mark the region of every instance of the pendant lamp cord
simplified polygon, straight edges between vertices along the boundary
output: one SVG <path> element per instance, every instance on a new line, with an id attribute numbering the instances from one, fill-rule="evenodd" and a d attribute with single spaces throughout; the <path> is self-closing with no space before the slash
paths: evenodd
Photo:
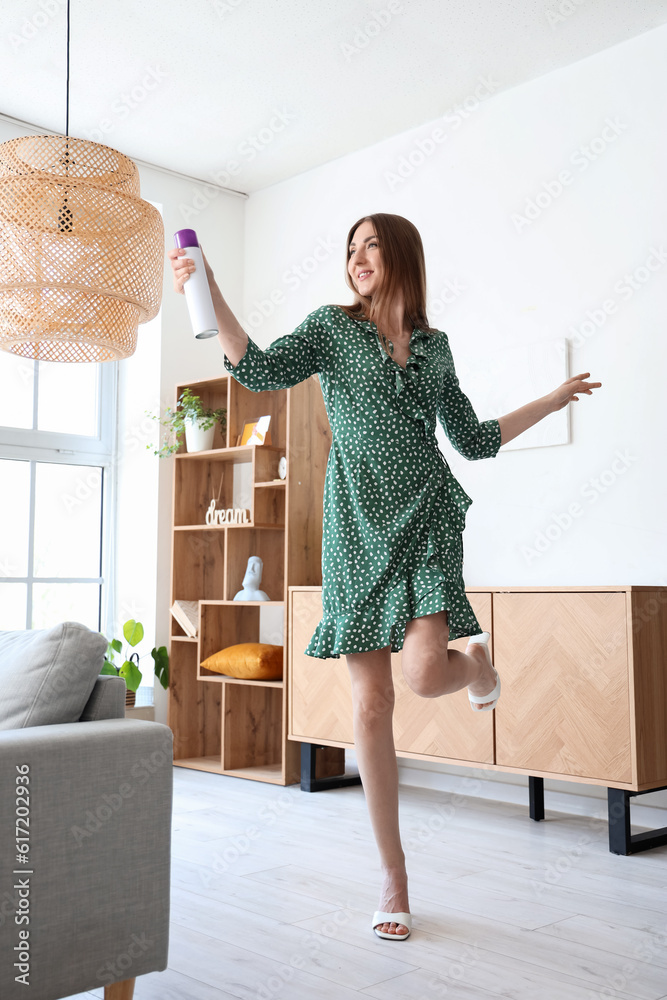
<path id="1" fill-rule="evenodd" d="M 66 136 L 69 136 L 69 93 L 70 71 L 70 0 L 68 0 L 67 5 L 67 72 L 66 95 Z"/>
<path id="2" fill-rule="evenodd" d="M 57 220 L 57 228 L 59 232 L 72 232 L 73 214 L 68 204 L 68 185 L 70 156 L 69 151 L 69 94 L 70 72 L 70 0 L 67 1 L 67 56 L 66 79 L 66 139 L 64 160 L 65 172 L 65 189 L 62 206 L 59 210 Z"/>

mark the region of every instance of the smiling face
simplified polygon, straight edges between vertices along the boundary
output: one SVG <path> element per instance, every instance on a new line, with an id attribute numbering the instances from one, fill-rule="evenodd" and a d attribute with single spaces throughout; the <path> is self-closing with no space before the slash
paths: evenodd
<path id="1" fill-rule="evenodd" d="M 378 290 L 381 284 L 383 275 L 383 267 L 380 248 L 374 226 L 371 221 L 365 220 L 354 232 L 348 248 L 348 272 L 355 287 L 362 296 L 372 297 L 373 293 Z"/>

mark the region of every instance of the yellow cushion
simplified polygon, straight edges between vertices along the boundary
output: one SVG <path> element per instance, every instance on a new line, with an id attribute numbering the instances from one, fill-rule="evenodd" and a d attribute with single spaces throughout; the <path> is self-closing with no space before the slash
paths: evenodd
<path id="1" fill-rule="evenodd" d="M 243 643 L 230 646 L 206 658 L 200 665 L 210 671 L 241 679 L 268 680 L 277 680 L 283 677 L 283 646 L 260 643 Z"/>

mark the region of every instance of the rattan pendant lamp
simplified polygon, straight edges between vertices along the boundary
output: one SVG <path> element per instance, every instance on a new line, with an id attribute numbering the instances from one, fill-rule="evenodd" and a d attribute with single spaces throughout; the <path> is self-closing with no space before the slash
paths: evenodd
<path id="1" fill-rule="evenodd" d="M 158 209 L 141 199 L 138 169 L 132 160 L 109 146 L 69 136 L 69 78 L 70 8 L 67 3 L 67 102 L 65 135 L 39 135 L 22 137 L 0 144 L 0 348 L 23 357 L 43 361 L 74 362 L 102 362 L 128 358 L 136 349 L 138 325 L 155 317 L 160 309 L 164 260 L 164 228 Z"/>

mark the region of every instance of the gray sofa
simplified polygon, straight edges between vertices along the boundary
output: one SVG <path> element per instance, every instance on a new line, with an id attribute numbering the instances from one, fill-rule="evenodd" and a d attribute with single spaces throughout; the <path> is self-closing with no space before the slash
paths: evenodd
<path id="1" fill-rule="evenodd" d="M 135 977 L 167 967 L 173 760 L 171 729 L 153 722 L 125 719 L 125 681 L 118 677 L 100 676 L 106 644 L 104 637 L 77 623 L 67 622 L 51 629 L 0 633 L 0 997 L 5 1000 L 28 996 L 33 1000 L 54 1000 L 105 986 L 105 997 L 131 997 Z"/>

